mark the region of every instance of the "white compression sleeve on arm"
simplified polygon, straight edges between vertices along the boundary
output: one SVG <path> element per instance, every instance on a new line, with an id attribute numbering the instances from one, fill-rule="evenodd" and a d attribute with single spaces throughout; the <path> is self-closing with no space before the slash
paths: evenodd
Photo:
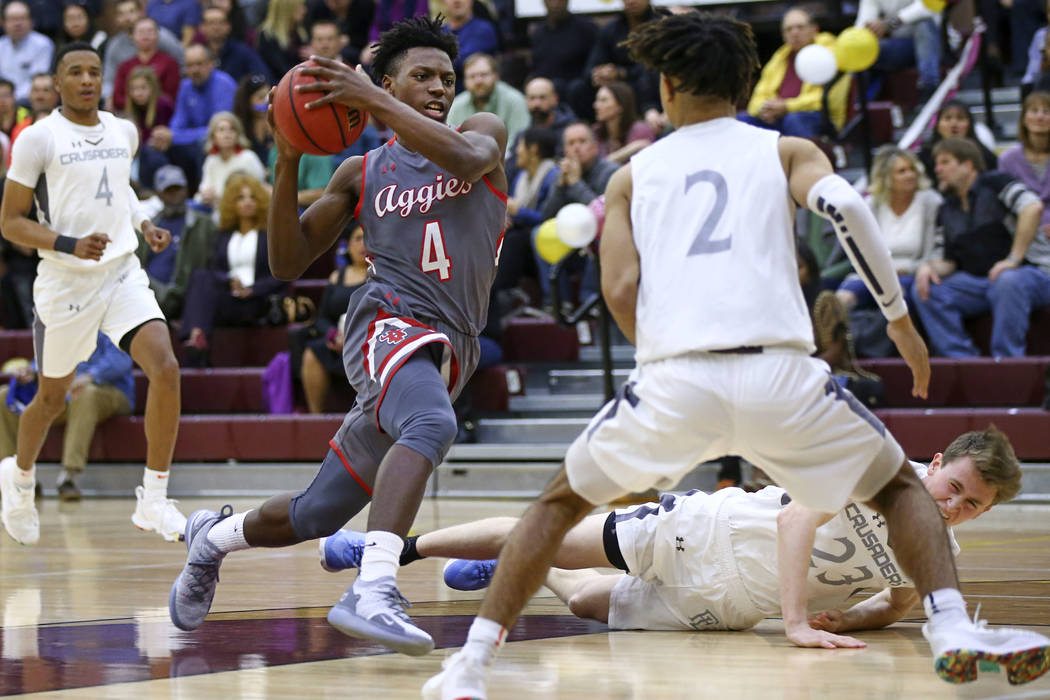
<path id="1" fill-rule="evenodd" d="M 807 196 L 807 207 L 831 221 L 835 231 L 855 270 L 876 299 L 883 314 L 890 322 L 907 314 L 907 306 L 888 249 L 882 240 L 876 219 L 860 195 L 840 176 L 832 174 L 826 176 L 813 185 Z"/>

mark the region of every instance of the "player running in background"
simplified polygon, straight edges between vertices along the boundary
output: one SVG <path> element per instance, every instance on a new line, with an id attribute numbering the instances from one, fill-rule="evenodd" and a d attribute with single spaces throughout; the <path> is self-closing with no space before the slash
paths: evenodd
<path id="1" fill-rule="evenodd" d="M 882 517 L 863 504 L 851 503 L 818 528 L 811 553 L 795 546 L 807 533 L 791 525 L 802 520 L 795 511 L 801 510 L 780 487 L 771 486 L 752 494 L 732 487 L 711 494 L 695 491 L 682 495 L 665 494 L 656 502 L 589 516 L 567 532 L 545 583 L 577 616 L 607 622 L 614 629 L 683 630 L 746 630 L 764 618 L 783 614 L 785 619 L 803 620 L 805 609 L 823 611 L 808 618 L 808 624 L 784 629 L 790 641 L 800 646 L 860 646 L 864 643 L 835 633 L 884 627 L 900 619 L 918 603 L 918 596 L 897 562 Z M 927 466 L 911 462 L 949 526 L 959 525 L 1016 496 L 1021 486 L 1021 471 L 1007 437 L 993 427 L 960 435 Z M 500 548 L 518 519 L 509 517 L 485 519 L 410 537 L 401 564 L 429 557 L 457 557 L 445 567 L 445 583 L 458 590 L 476 590 L 488 586 Z M 328 571 L 357 567 L 363 549 L 364 533 L 344 530 L 320 541 L 321 564 Z M 812 567 L 789 570 L 806 573 L 803 585 L 778 580 L 778 522 L 783 556 L 814 563 Z M 860 588 L 880 590 L 845 610 L 840 609 Z M 783 586 L 806 593 L 803 599 L 780 601 Z M 618 568 L 626 573 L 609 575 L 595 571 L 591 567 Z M 952 536 L 953 552 L 959 549 Z"/>
<path id="2" fill-rule="evenodd" d="M 135 252 L 139 230 L 154 251 L 163 250 L 170 242 L 170 232 L 156 226 L 138 208 L 138 200 L 130 185 L 131 164 L 139 145 L 137 126 L 98 109 L 102 80 L 102 62 L 92 45 L 76 41 L 57 50 L 53 69 L 62 106 L 24 130 L 15 144 L 0 211 L 0 229 L 10 242 L 38 249 L 41 259 L 34 287 L 34 348 L 40 379 L 38 393 L 24 411 L 19 426 L 16 455 L 0 462 L 3 525 L 15 540 L 29 546 L 39 539 L 39 517 L 33 501 L 36 461 L 51 424 L 62 411 L 78 365 L 93 354 L 99 330 L 133 358 L 150 380 L 145 415 L 147 454 L 142 486 L 136 488 L 137 505 L 131 521 L 141 529 L 158 532 L 171 542 L 182 536 L 186 520 L 167 496 L 168 473 L 178 432 L 180 413 L 180 376 L 166 323 Z M 27 218 L 35 199 L 38 220 Z"/>
<path id="3" fill-rule="evenodd" d="M 603 296 L 621 329 L 636 348 L 637 365 L 629 380 L 568 449 L 564 466 L 510 534 L 465 646 L 422 688 L 426 698 L 484 698 L 489 667 L 510 626 L 544 580 L 565 533 L 595 507 L 624 493 L 671 487 L 697 463 L 733 453 L 758 464 L 803 507 L 797 525 L 809 538 L 794 545 L 804 552 L 812 550 L 816 513 L 835 513 L 852 498 L 876 511 L 887 523 L 897 561 L 923 600 L 929 620 L 924 628 L 940 677 L 955 683 L 974 679 L 979 658 L 1005 664 L 1012 682 L 1026 682 L 1048 670 L 1050 639 L 1022 630 L 989 629 L 970 621 L 961 595 L 944 520 L 898 444 L 881 423 L 830 376 L 826 363 L 814 358 L 812 329 L 798 280 L 793 228 L 796 202 L 832 220 L 837 235 L 888 319 L 888 332 L 914 375 L 913 394 L 925 397 L 929 379 L 928 351 L 911 323 L 891 261 L 870 210 L 812 142 L 754 128 L 735 120 L 735 105 L 745 96 L 759 62 L 750 26 L 728 17 L 692 12 L 647 22 L 626 41 L 634 58 L 660 74 L 661 102 L 676 131 L 636 155 L 609 181 L 601 251 Z M 788 581 L 805 581 L 788 560 L 779 566 Z M 784 620 L 789 629 L 805 626 L 805 615 Z M 782 591 L 784 598 L 802 597 L 804 591 Z"/>
<path id="4" fill-rule="evenodd" d="M 324 81 L 298 89 L 319 92 L 314 109 L 338 102 L 368 111 L 395 130 L 397 137 L 365 156 L 348 159 L 339 168 L 320 199 L 298 218 L 296 200 L 299 153 L 275 131 L 278 152 L 268 230 L 271 266 L 277 278 L 294 279 L 333 243 L 353 217 L 362 224 L 372 265 L 368 281 L 350 300 L 344 346 L 344 366 L 357 396 L 312 484 L 305 491 L 274 496 L 258 509 L 232 515 L 204 510 L 193 514 L 187 527 L 188 562 L 173 586 L 170 599 L 171 618 L 182 630 L 198 627 L 210 608 L 219 566 L 226 553 L 250 547 L 282 547 L 334 533 L 371 500 L 366 547 L 358 578 L 328 615 L 330 623 L 349 635 L 371 638 L 406 654 L 425 654 L 433 648 L 431 636 L 411 623 L 395 581 L 399 557 L 432 470 L 440 463 L 458 431 L 452 403 L 473 372 L 479 357 L 478 334 L 484 326 L 506 213 L 506 179 L 501 158 L 506 146 L 506 128 L 495 115 L 479 112 L 455 131 L 445 123 L 455 86 L 456 39 L 436 20 L 420 17 L 400 21 L 382 36 L 372 65 L 383 87 L 338 62 L 315 58 L 322 67 L 302 71 Z"/>

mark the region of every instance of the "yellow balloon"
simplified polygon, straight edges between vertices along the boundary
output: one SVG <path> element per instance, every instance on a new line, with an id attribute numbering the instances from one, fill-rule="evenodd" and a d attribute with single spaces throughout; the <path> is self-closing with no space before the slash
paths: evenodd
<path id="1" fill-rule="evenodd" d="M 535 241 L 535 247 L 541 258 L 547 262 L 553 264 L 558 262 L 573 249 L 562 241 L 557 234 L 556 219 L 552 218 L 542 223 L 538 229 Z"/>
<path id="2" fill-rule="evenodd" d="M 879 52 L 879 44 L 876 35 L 865 27 L 849 27 L 839 35 L 835 45 L 834 51 L 839 69 L 844 72 L 856 72 L 863 71 L 871 67 L 877 59 Z"/>
<path id="3" fill-rule="evenodd" d="M 939 13 L 943 12 L 947 4 L 946 0 L 922 0 L 923 5 L 932 12 Z"/>

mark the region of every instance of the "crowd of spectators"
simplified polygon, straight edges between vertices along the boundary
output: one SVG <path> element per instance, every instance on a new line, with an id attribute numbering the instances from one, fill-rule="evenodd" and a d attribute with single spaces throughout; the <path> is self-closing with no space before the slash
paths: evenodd
<path id="1" fill-rule="evenodd" d="M 135 122 L 141 136 L 133 183 L 156 213 L 155 221 L 173 231 L 173 247 L 157 256 L 144 247 L 139 252 L 166 314 L 179 325 L 191 361 L 205 365 L 211 330 L 217 325 L 261 322 L 284 287 L 267 273 L 264 213 L 275 152 L 266 112 L 269 90 L 291 67 L 313 54 L 368 67 L 378 34 L 405 16 L 439 11 L 460 43 L 458 93 L 448 115 L 453 126 L 479 111 L 496 112 L 507 125 L 508 221 L 494 297 L 498 317 L 523 302 L 553 313 L 554 299 L 579 301 L 599 290 L 592 260 L 583 254 L 566 259 L 552 283 L 551 264 L 535 250 L 536 229 L 570 202 L 589 204 L 601 195 L 613 172 L 672 128 L 661 113 L 659 77 L 631 60 L 621 43 L 635 28 L 666 11 L 645 0 L 623 0 L 623 10 L 596 18 L 570 13 L 566 0 L 543 0 L 546 14 L 525 27 L 508 0 L 68 0 L 52 5 L 11 0 L 3 4 L 3 35 L 0 39 L 0 148 L 5 166 L 18 132 L 58 106 L 50 66 L 55 46 L 83 40 L 100 50 L 104 61 L 103 106 Z M 1018 145 L 997 158 L 994 139 L 961 101 L 944 103 L 931 134 L 915 152 L 888 146 L 878 149 L 867 196 L 892 253 L 902 283 L 937 355 L 972 355 L 978 351 L 962 325 L 965 317 L 992 312 L 992 353 L 1022 355 L 1030 310 L 1050 304 L 1050 173 L 1050 64 L 1045 23 L 1050 4 L 1013 0 L 1013 11 L 1027 19 L 998 47 L 1026 94 Z M 785 8 L 779 17 L 781 46 L 764 51 L 765 64 L 737 118 L 790 135 L 818 139 L 835 133 L 848 119 L 852 78 L 842 74 L 827 86 L 809 85 L 795 71 L 794 59 L 806 45 L 831 45 L 835 35 L 821 30 L 810 6 Z M 869 76 L 876 92 L 887 74 L 913 66 L 921 98 L 931 95 L 945 67 L 941 19 L 917 0 L 860 0 L 854 21 L 879 37 L 880 55 Z M 338 381 L 338 311 L 367 270 L 360 229 L 347 229 L 349 255 L 334 269 L 313 325 L 293 330 L 291 366 L 304 385 L 310 410 L 321 410 L 331 382 Z M 34 252 L 3 243 L 0 251 L 3 327 L 24 327 L 30 322 Z M 318 198 L 342 160 L 376 147 L 392 134 L 374 120 L 355 144 L 337 156 L 305 156 L 300 163 L 298 204 L 305 208 Z M 848 315 L 871 309 L 871 298 L 855 273 L 824 278 Z"/>

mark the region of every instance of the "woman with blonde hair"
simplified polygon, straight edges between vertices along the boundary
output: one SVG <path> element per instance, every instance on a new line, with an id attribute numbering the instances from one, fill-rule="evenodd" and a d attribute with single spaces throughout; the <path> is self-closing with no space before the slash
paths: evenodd
<path id="1" fill-rule="evenodd" d="M 251 148 L 240 120 L 232 112 L 222 111 L 212 115 L 208 126 L 204 149 L 207 154 L 203 164 L 201 181 L 195 200 L 206 206 L 213 207 L 223 196 L 226 180 L 235 173 L 243 173 L 262 181 L 266 176 L 263 164 Z"/>
<path id="2" fill-rule="evenodd" d="M 151 66 L 143 65 L 130 70 L 127 86 L 126 114 L 128 118 L 138 126 L 140 134 L 140 143 L 147 143 L 154 129 L 159 126 L 168 126 L 174 111 L 174 105 L 171 99 L 162 93 L 157 74 Z"/>
<path id="3" fill-rule="evenodd" d="M 266 16 L 261 26 L 258 41 L 258 53 L 270 70 L 273 76 L 278 79 L 299 62 L 310 56 L 309 35 L 303 24 L 306 8 L 304 0 L 270 0 Z"/>
<path id="4" fill-rule="evenodd" d="M 265 228 L 270 200 L 269 193 L 260 181 L 252 176 L 237 174 L 230 177 L 218 206 L 220 228 L 208 269 L 194 270 L 188 282 L 181 334 L 187 362 L 190 366 L 206 366 L 208 359 L 209 338 L 215 326 L 253 325 L 266 317 L 269 307 L 269 297 L 285 289 L 286 284 L 272 276 L 269 268 Z"/>
<path id="5" fill-rule="evenodd" d="M 931 255 L 934 243 L 936 214 L 943 198 L 932 188 L 919 159 L 911 152 L 890 144 L 879 149 L 876 153 L 872 169 L 870 193 L 866 199 L 875 216 L 897 272 L 903 292 L 906 296 L 914 280 L 914 275 L 920 263 Z M 836 294 L 847 310 L 874 306 L 874 299 L 857 274 L 853 272 L 843 280 Z"/>

